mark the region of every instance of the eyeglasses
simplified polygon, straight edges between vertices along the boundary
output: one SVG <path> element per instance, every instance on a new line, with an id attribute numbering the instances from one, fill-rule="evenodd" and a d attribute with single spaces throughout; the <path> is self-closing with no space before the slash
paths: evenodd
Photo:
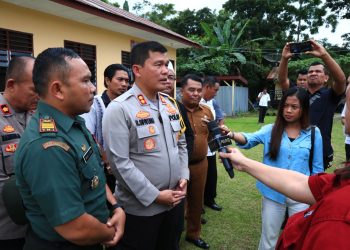
<path id="1" fill-rule="evenodd" d="M 176 77 L 171 75 L 169 75 L 168 78 L 170 80 L 176 80 Z"/>
<path id="2" fill-rule="evenodd" d="M 295 111 L 301 108 L 300 106 L 296 105 L 294 105 L 284 104 L 283 109 L 289 109 L 290 108 L 294 111 Z"/>

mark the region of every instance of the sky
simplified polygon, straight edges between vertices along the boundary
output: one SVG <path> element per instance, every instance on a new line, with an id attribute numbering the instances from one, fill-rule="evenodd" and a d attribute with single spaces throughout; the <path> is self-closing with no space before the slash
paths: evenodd
<path id="1" fill-rule="evenodd" d="M 194 9 L 197 10 L 202 8 L 207 7 L 213 10 L 216 9 L 217 13 L 222 7 L 222 5 L 228 0 L 179 0 L 175 1 L 169 0 L 147 0 L 153 4 L 159 3 L 160 4 L 171 3 L 175 4 L 175 9 L 179 11 L 183 10 L 188 8 L 192 10 Z M 339 20 L 339 23 L 336 29 L 335 33 L 332 33 L 330 28 L 321 27 L 318 34 L 311 37 L 317 40 L 320 40 L 327 37 L 329 43 L 341 45 L 343 42 L 341 38 L 341 34 L 348 32 L 350 25 L 350 20 Z M 137 2 L 141 2 L 143 0 L 128 0 L 129 5 L 131 10 L 133 5 Z M 125 0 L 115 0 L 122 6 Z"/>

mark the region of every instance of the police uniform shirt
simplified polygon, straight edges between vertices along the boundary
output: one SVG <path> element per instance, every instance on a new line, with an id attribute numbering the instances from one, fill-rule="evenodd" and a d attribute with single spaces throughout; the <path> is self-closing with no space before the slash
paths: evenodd
<path id="1" fill-rule="evenodd" d="M 32 115 L 32 112 L 26 112 L 20 115 L 23 120 L 19 121 L 16 113 L 11 106 L 4 97 L 0 93 L 0 125 L 1 147 L 0 176 L 0 195 L 2 192 L 4 182 L 11 175 L 14 173 L 14 161 L 13 157 L 19 142 L 20 138 L 24 131 L 25 126 L 29 121 Z M 17 225 L 10 219 L 8 214 L 3 203 L 2 197 L 0 197 L 0 240 L 6 240 L 10 239 L 23 238 L 25 234 L 26 227 Z"/>
<path id="2" fill-rule="evenodd" d="M 158 108 L 143 94 L 135 83 L 132 88 L 122 95 L 112 101 L 107 108 L 103 120 L 103 135 L 105 142 L 107 155 L 117 180 L 116 185 L 116 195 L 119 201 L 124 207 L 126 213 L 139 216 L 151 216 L 169 210 L 171 207 L 155 203 L 155 200 L 159 194 L 160 190 L 169 189 L 174 189 L 182 178 L 189 179 L 188 159 L 184 134 L 179 136 L 181 128 L 179 120 L 179 112 L 169 100 L 167 95 L 160 93 L 158 95 Z"/>
<path id="3" fill-rule="evenodd" d="M 105 178 L 98 149 L 96 144 L 84 124 L 84 120 L 80 117 L 70 118 L 53 107 L 43 102 L 39 102 L 37 111 L 28 125 L 21 140 L 15 156 L 15 169 L 18 187 L 23 199 L 27 217 L 33 230 L 40 238 L 51 241 L 65 241 L 54 229 L 54 227 L 64 224 L 86 213 L 92 215 L 102 223 L 106 223 L 108 218 L 108 211 L 106 203 Z"/>

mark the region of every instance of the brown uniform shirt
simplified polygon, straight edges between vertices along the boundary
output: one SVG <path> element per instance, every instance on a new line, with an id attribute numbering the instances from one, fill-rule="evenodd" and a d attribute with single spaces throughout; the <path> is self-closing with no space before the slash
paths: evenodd
<path id="1" fill-rule="evenodd" d="M 209 131 L 206 123 L 201 119 L 206 116 L 206 120 L 214 120 L 213 115 L 209 107 L 199 103 L 199 107 L 192 112 L 188 110 L 187 111 L 188 118 L 192 128 L 194 135 L 194 142 L 193 151 L 190 157 L 190 164 L 193 164 L 202 160 L 207 157 Z"/>

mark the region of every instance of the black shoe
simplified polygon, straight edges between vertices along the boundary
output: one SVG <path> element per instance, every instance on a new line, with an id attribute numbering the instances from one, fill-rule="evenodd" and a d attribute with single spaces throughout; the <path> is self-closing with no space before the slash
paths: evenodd
<path id="1" fill-rule="evenodd" d="M 200 248 L 205 249 L 209 249 L 209 247 L 210 247 L 208 243 L 207 243 L 203 240 L 201 238 L 197 239 L 191 239 L 186 237 L 185 240 L 191 243 Z"/>
<path id="2" fill-rule="evenodd" d="M 206 224 L 207 222 L 208 221 L 204 218 L 201 218 L 201 224 Z"/>
<path id="3" fill-rule="evenodd" d="M 216 211 L 221 211 L 222 209 L 222 207 L 221 207 L 217 204 L 214 202 L 212 203 L 205 203 L 205 205 L 212 209 Z"/>

